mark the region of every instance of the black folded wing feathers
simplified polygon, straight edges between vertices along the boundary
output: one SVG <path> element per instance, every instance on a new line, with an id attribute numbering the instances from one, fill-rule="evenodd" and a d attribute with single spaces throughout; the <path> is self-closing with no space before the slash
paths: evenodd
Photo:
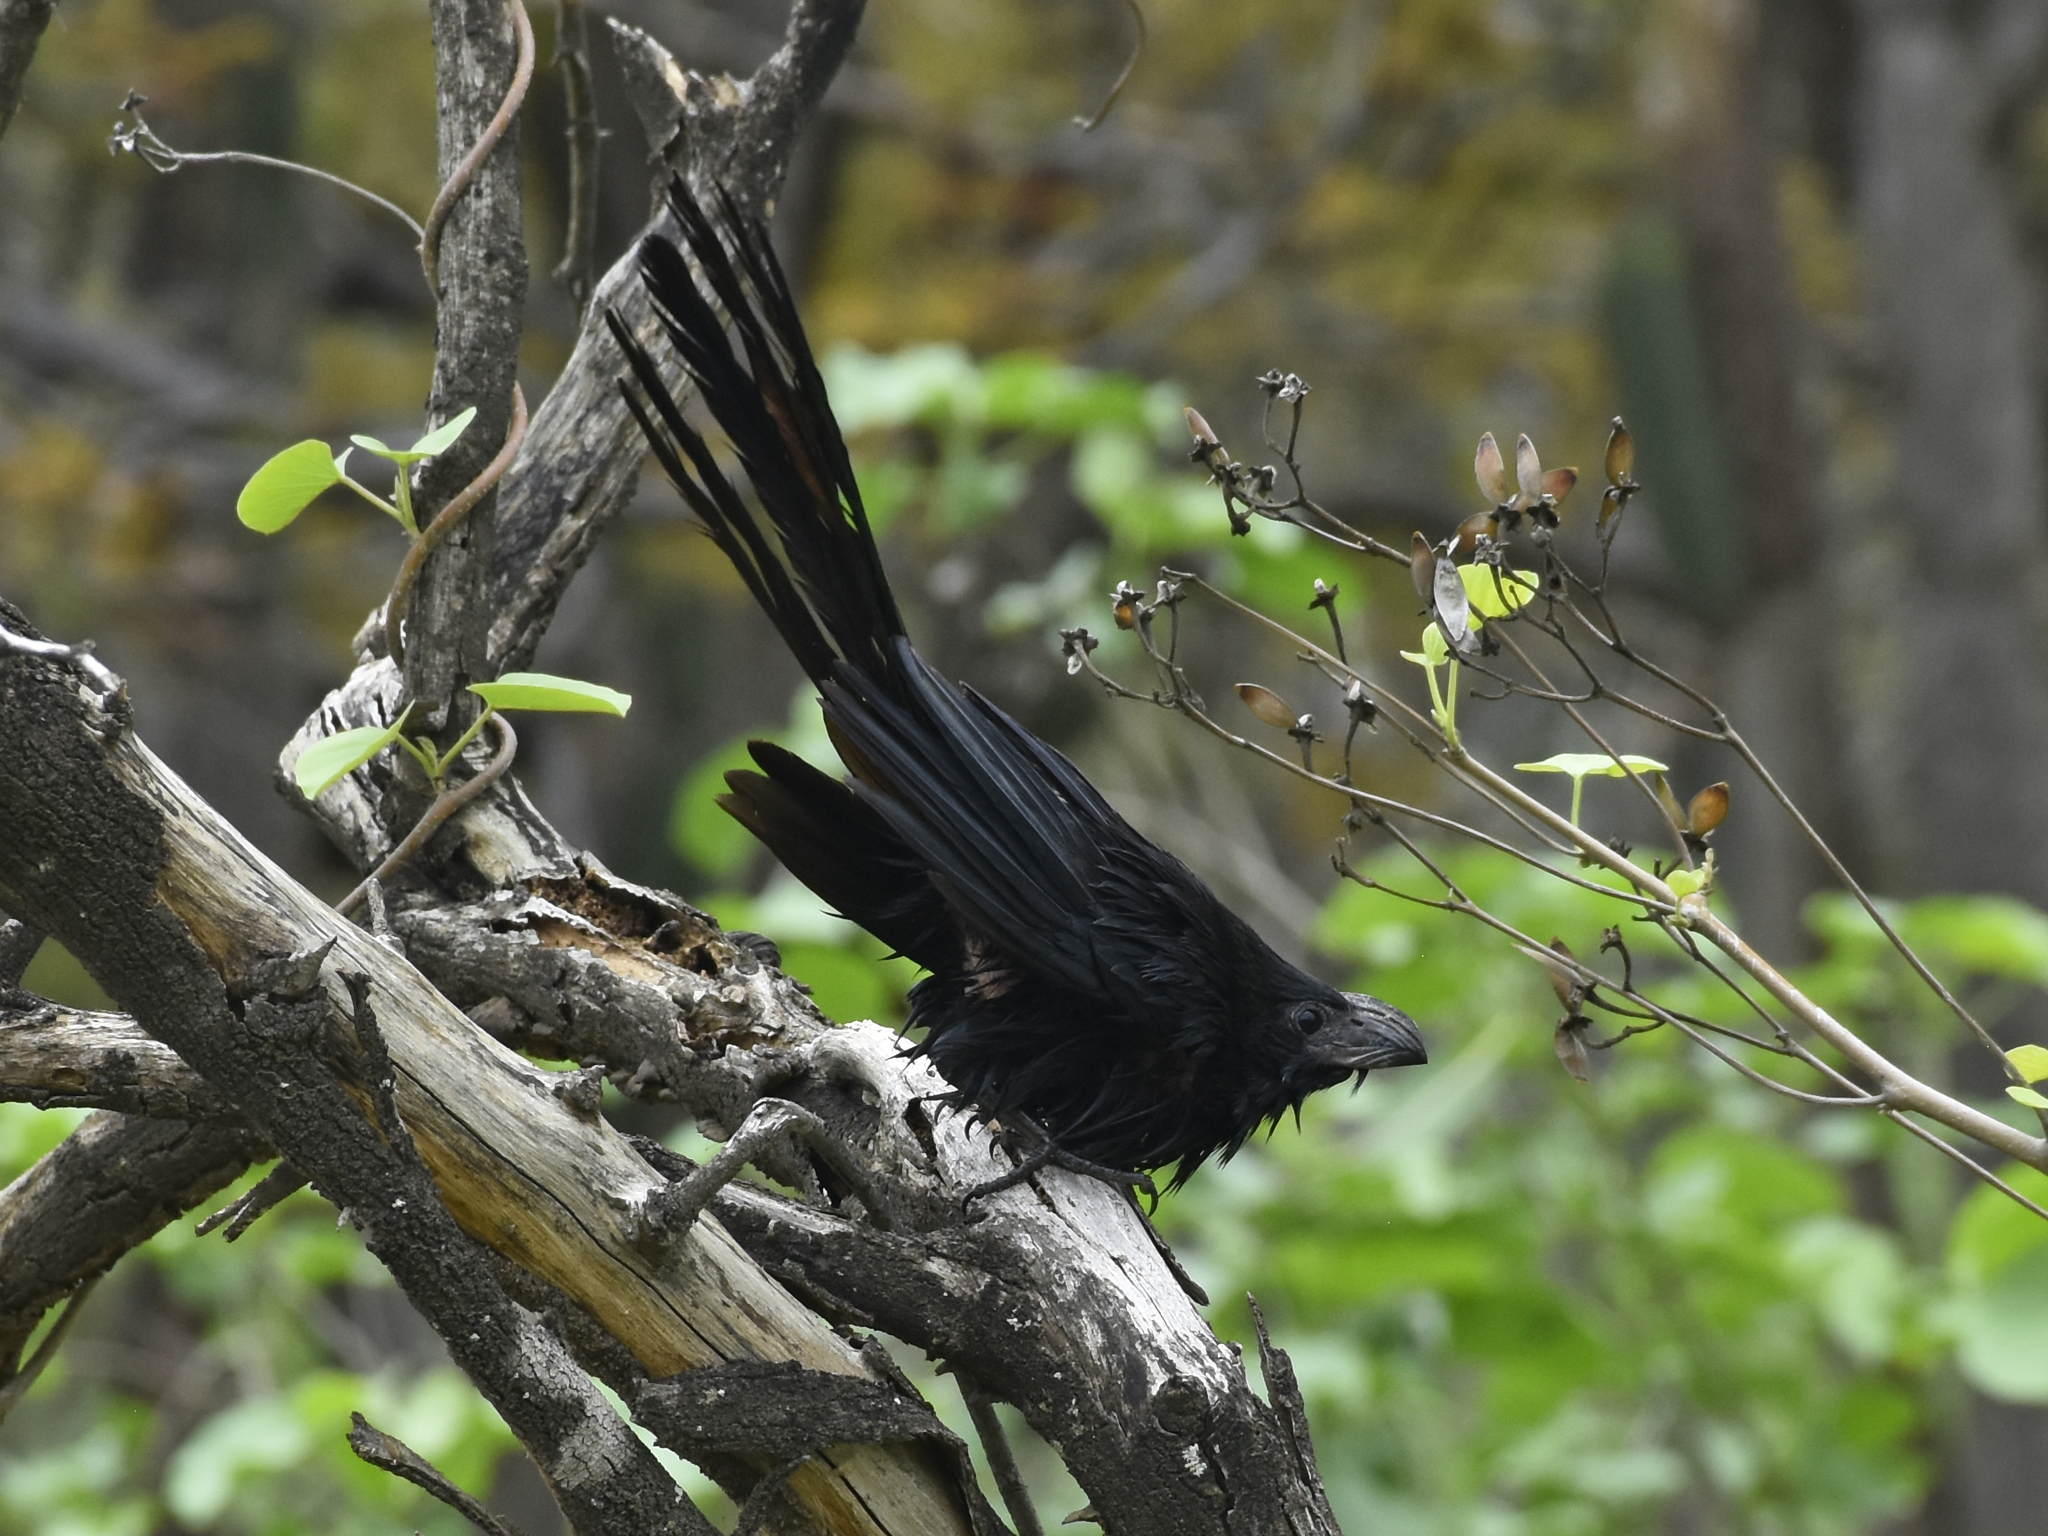
<path id="1" fill-rule="evenodd" d="M 820 691 L 830 736 L 852 777 L 843 783 L 772 743 L 750 745 L 758 771 L 730 773 L 722 804 L 823 900 L 931 973 L 911 991 L 911 1024 L 957 1100 L 992 1116 L 1024 1111 L 1074 1155 L 1134 1171 L 1176 1164 L 1175 1184 L 1317 1090 L 1370 1068 L 1422 1061 L 1416 1026 L 1384 1002 L 1336 991 L 1280 959 L 1186 867 L 1133 830 L 1065 758 L 979 694 L 937 676 L 907 639 L 825 391 L 764 229 L 716 194 L 717 222 L 678 181 L 669 198 L 685 242 L 738 347 L 675 243 L 649 236 L 639 250 L 643 274 L 664 332 L 735 454 L 768 526 L 764 527 L 670 395 L 655 364 L 614 315 L 610 323 L 634 376 L 623 391 L 657 458 Z"/>

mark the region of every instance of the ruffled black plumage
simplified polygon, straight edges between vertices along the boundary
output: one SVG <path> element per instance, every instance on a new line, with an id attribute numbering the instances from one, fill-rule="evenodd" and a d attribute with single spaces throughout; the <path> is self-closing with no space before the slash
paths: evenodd
<path id="1" fill-rule="evenodd" d="M 1070 1154 L 1121 1169 L 1173 1169 L 1176 1186 L 1211 1155 L 1225 1157 L 1310 1094 L 1373 1067 L 1421 1063 L 1425 1053 L 1412 1020 L 1377 999 L 1338 992 L 1281 959 L 1186 866 L 1135 832 L 1064 757 L 970 688 L 940 679 L 911 646 L 886 579 L 837 425 L 764 228 L 715 195 L 716 222 L 679 181 L 669 199 L 690 254 L 739 346 L 674 243 L 652 236 L 641 244 L 642 272 L 668 338 L 737 456 L 767 524 L 765 528 L 668 393 L 655 366 L 615 316 L 611 323 L 634 377 L 622 387 L 655 455 L 820 690 L 830 735 L 852 777 L 843 783 L 768 742 L 751 744 L 758 771 L 730 773 L 722 803 L 825 901 L 930 972 L 911 992 L 911 1025 L 958 1101 L 991 1116 L 1027 1112 Z"/>

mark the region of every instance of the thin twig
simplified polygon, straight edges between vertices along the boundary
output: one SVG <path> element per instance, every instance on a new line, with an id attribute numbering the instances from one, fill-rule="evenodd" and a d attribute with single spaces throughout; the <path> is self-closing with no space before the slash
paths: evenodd
<path id="1" fill-rule="evenodd" d="M 192 153 L 174 150 L 153 131 L 138 109 L 148 98 L 131 90 L 120 109 L 134 118 L 133 125 L 117 124 L 109 141 L 110 153 L 131 152 L 161 174 L 170 174 L 192 164 L 242 164 L 294 173 L 319 180 L 368 201 L 403 222 L 417 238 L 423 237 L 422 226 L 405 210 L 389 200 L 341 176 L 307 164 L 239 150 Z"/>
<path id="2" fill-rule="evenodd" d="M 1974 1177 L 1992 1186 L 2034 1214 L 2048 1220 L 2048 1211 L 2021 1193 L 2011 1185 L 1955 1147 L 1895 1109 L 1879 1111 L 1887 1118 L 1959 1163 Z"/>
<path id="3" fill-rule="evenodd" d="M 369 1423 L 360 1412 L 351 1412 L 352 1427 L 347 1437 L 351 1450 L 366 1463 L 419 1487 L 437 1500 L 458 1512 L 489 1536 L 518 1536 L 517 1529 L 490 1512 L 481 1502 L 457 1486 L 429 1462 L 399 1440 Z"/>
<path id="4" fill-rule="evenodd" d="M 82 1281 L 68 1299 L 62 1313 L 44 1336 L 31 1356 L 0 1389 L 0 1422 L 4 1419 L 34 1385 L 54 1358 L 97 1283 L 96 1276 Z"/>
<path id="5" fill-rule="evenodd" d="M 1018 1536 L 1044 1536 L 1042 1524 L 993 1401 L 963 1378 L 960 1382 L 962 1396 L 998 1487 Z"/>

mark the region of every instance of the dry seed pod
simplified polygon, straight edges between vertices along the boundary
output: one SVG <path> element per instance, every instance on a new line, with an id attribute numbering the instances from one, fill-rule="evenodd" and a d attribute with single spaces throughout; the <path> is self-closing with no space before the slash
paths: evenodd
<path id="1" fill-rule="evenodd" d="M 1603 537 L 1611 537 L 1610 523 L 1615 519 L 1622 509 L 1624 502 L 1623 496 L 1617 489 L 1610 487 L 1603 494 L 1597 521 L 1597 528 Z"/>
<path id="2" fill-rule="evenodd" d="M 1516 471 L 1520 497 L 1518 504 L 1526 509 L 1540 500 L 1543 493 L 1543 473 L 1536 447 L 1525 433 L 1518 437 L 1516 456 Z"/>
<path id="3" fill-rule="evenodd" d="M 1578 478 L 1578 472 L 1575 467 L 1564 467 L 1547 471 L 1541 479 L 1543 494 L 1553 503 L 1562 502 L 1574 487 Z"/>
<path id="4" fill-rule="evenodd" d="M 1729 810 L 1729 787 L 1724 781 L 1703 788 L 1691 799 L 1686 812 L 1686 829 L 1693 837 L 1704 837 L 1722 824 Z"/>
<path id="5" fill-rule="evenodd" d="M 1475 457 L 1475 474 L 1481 491 L 1496 506 L 1504 504 L 1508 501 L 1508 487 L 1502 454 L 1491 432 L 1486 432 L 1479 441 Z"/>
<path id="6" fill-rule="evenodd" d="M 1429 543 L 1418 530 L 1411 536 L 1411 576 L 1418 595 L 1427 603 L 1431 601 L 1434 588 L 1436 556 Z"/>
<path id="7" fill-rule="evenodd" d="M 1278 729 L 1291 730 L 1297 725 L 1297 716 L 1279 695 L 1261 685 L 1250 683 L 1241 683 L 1236 686 L 1236 691 L 1243 702 L 1262 722 Z"/>
<path id="8" fill-rule="evenodd" d="M 1491 511 L 1474 514 L 1460 523 L 1453 537 L 1453 550 L 1456 558 L 1469 560 L 1476 552 L 1478 539 L 1483 536 L 1490 539 L 1495 536 L 1499 520 Z"/>
<path id="9" fill-rule="evenodd" d="M 1555 1052 L 1559 1061 L 1574 1080 L 1581 1084 L 1588 1084 L 1590 1079 L 1589 1058 L 1583 1038 L 1583 1025 L 1576 1022 L 1564 1022 L 1555 1028 L 1553 1040 Z"/>
<path id="10" fill-rule="evenodd" d="M 1605 454 L 1605 473 L 1611 485 L 1619 486 L 1629 483 L 1632 477 L 1634 452 L 1632 436 L 1619 416 L 1612 419 L 1612 427 Z"/>
<path id="11" fill-rule="evenodd" d="M 1566 967 L 1552 965 L 1546 967 L 1553 990 L 1561 1006 L 1574 1013 L 1573 993 L 1578 988 L 1574 973 Z M 1559 937 L 1552 937 L 1549 948 L 1569 961 L 1576 959 L 1567 944 Z"/>
<path id="12" fill-rule="evenodd" d="M 1471 633 L 1470 599 L 1458 567 L 1449 558 L 1439 558 L 1435 565 L 1431 598 L 1433 610 L 1453 649 L 1467 651 Z"/>
<path id="13" fill-rule="evenodd" d="M 1202 415 L 1192 406 L 1184 407 L 1184 416 L 1196 444 L 1205 448 L 1216 446 L 1220 442 Z"/>

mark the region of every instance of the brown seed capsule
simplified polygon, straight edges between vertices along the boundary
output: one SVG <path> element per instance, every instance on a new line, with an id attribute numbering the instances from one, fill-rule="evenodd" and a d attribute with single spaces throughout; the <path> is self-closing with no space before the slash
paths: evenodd
<path id="1" fill-rule="evenodd" d="M 1143 595 L 1127 581 L 1121 581 L 1112 593 L 1113 617 L 1118 628 L 1127 631 L 1134 629 L 1138 618 L 1138 607 Z"/>
<path id="2" fill-rule="evenodd" d="M 1564 467 L 1548 471 L 1543 475 L 1541 484 L 1544 495 L 1554 504 L 1562 502 L 1574 487 L 1578 478 L 1578 472 L 1575 467 Z"/>
<path id="3" fill-rule="evenodd" d="M 1575 1013 L 1573 995 L 1578 986 L 1574 969 L 1564 966 L 1550 965 L 1546 967 L 1553 990 L 1561 1006 Z M 1552 937 L 1549 948 L 1569 961 L 1575 958 L 1568 946 L 1560 937 Z"/>
<path id="4" fill-rule="evenodd" d="M 1277 694 L 1261 685 L 1250 683 L 1236 684 L 1236 692 L 1245 705 L 1264 723 L 1281 730 L 1293 730 L 1297 724 L 1297 717 L 1288 704 Z"/>
<path id="5" fill-rule="evenodd" d="M 1492 539 L 1496 534 L 1499 520 L 1494 513 L 1489 511 L 1475 514 L 1462 521 L 1454 534 L 1454 554 L 1458 559 L 1469 560 L 1476 552 L 1478 539 L 1483 536 Z"/>
<path id="6" fill-rule="evenodd" d="M 1516 474 L 1520 496 L 1517 504 L 1525 509 L 1539 501 L 1543 493 L 1543 473 L 1536 447 L 1526 433 L 1518 437 L 1516 455 Z"/>
<path id="7" fill-rule="evenodd" d="M 1482 493 L 1496 506 L 1506 503 L 1508 499 L 1508 487 L 1502 454 L 1491 432 L 1486 432 L 1479 441 L 1475 457 L 1475 474 Z"/>
<path id="8" fill-rule="evenodd" d="M 1610 523 L 1615 519 L 1622 509 L 1625 499 L 1619 490 L 1611 487 L 1604 491 L 1598 515 L 1597 526 L 1603 536 L 1610 536 Z"/>
<path id="9" fill-rule="evenodd" d="M 1720 782 L 1704 788 L 1693 797 L 1686 810 L 1686 830 L 1696 837 L 1704 837 L 1723 823 L 1729 810 L 1730 796 L 1728 783 Z"/>
<path id="10" fill-rule="evenodd" d="M 1220 441 L 1202 415 L 1192 406 L 1184 407 L 1184 416 L 1196 444 L 1205 447 L 1216 446 Z"/>
<path id="11" fill-rule="evenodd" d="M 1612 419 L 1612 427 L 1605 454 L 1605 473 L 1610 484 L 1618 486 L 1629 483 L 1633 472 L 1633 439 L 1619 416 Z"/>
<path id="12" fill-rule="evenodd" d="M 1436 555 L 1424 535 L 1418 531 L 1411 536 L 1411 577 L 1417 593 L 1426 603 L 1431 601 L 1434 589 Z"/>
<path id="13" fill-rule="evenodd" d="M 1583 1026 L 1575 1021 L 1558 1024 L 1554 1032 L 1554 1049 L 1559 1061 L 1574 1080 L 1581 1084 L 1587 1084 L 1590 1078 L 1589 1057 L 1583 1039 Z"/>

